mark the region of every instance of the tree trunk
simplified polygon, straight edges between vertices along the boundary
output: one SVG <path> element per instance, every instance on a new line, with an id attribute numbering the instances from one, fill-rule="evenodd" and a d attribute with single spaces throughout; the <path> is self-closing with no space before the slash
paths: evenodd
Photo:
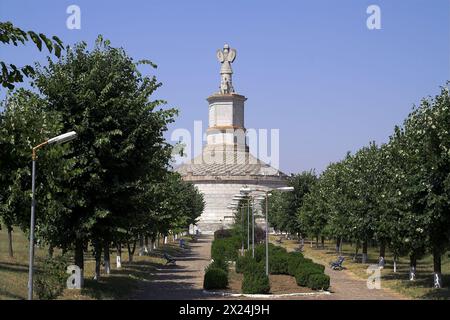
<path id="1" fill-rule="evenodd" d="M 48 249 L 48 255 L 51 259 L 53 257 L 54 249 L 54 248 L 51 244 Z"/>
<path id="2" fill-rule="evenodd" d="M 319 236 L 316 236 L 316 239 L 315 244 L 316 248 L 319 248 Z"/>
<path id="3" fill-rule="evenodd" d="M 80 239 L 76 239 L 75 242 L 75 247 L 74 260 L 75 264 L 80 270 L 80 282 L 79 287 L 82 288 L 84 284 L 84 245 L 82 240 Z"/>
<path id="4" fill-rule="evenodd" d="M 144 242 L 143 235 L 139 235 L 139 256 L 142 256 L 144 253 Z"/>
<path id="5" fill-rule="evenodd" d="M 77 265 L 82 271 L 84 268 L 84 246 L 82 240 L 78 239 L 75 242 L 75 265 Z"/>
<path id="6" fill-rule="evenodd" d="M 136 241 L 133 241 L 133 246 L 130 245 L 130 242 L 127 242 L 127 243 L 129 262 L 133 262 L 133 257 L 136 247 Z"/>
<path id="7" fill-rule="evenodd" d="M 97 240 L 94 244 L 94 251 L 95 265 L 95 269 L 94 280 L 97 281 L 100 279 L 101 258 L 102 254 L 102 247 L 101 245 Z"/>
<path id="8" fill-rule="evenodd" d="M 416 274 L 417 258 L 415 254 L 414 253 L 410 255 L 410 266 L 409 279 L 410 281 L 414 281 L 416 278 Z"/>
<path id="9" fill-rule="evenodd" d="M 393 272 L 396 273 L 397 271 L 397 257 L 398 256 L 394 255 L 393 262 Z"/>
<path id="10" fill-rule="evenodd" d="M 441 255 L 442 257 L 441 251 L 435 248 L 433 251 L 433 259 L 434 273 L 433 271 L 434 282 L 433 284 L 434 288 L 442 288 L 442 282 L 441 263 Z"/>
<path id="11" fill-rule="evenodd" d="M 12 226 L 7 226 L 8 238 L 8 245 L 9 257 L 13 258 L 13 252 L 12 237 L 12 233 L 13 229 Z"/>
<path id="12" fill-rule="evenodd" d="M 144 254 L 148 254 L 149 252 L 149 238 L 150 237 L 146 236 L 144 238 Z"/>
<path id="13" fill-rule="evenodd" d="M 122 252 L 121 243 L 117 243 L 116 245 L 117 249 L 116 256 L 116 268 L 119 269 L 121 268 L 122 254 Z"/>
<path id="14" fill-rule="evenodd" d="M 380 268 L 384 268 L 385 264 L 385 255 L 386 245 L 384 241 L 381 241 L 380 246 L 379 260 L 378 265 Z"/>
<path id="15" fill-rule="evenodd" d="M 359 252 L 360 242 L 358 239 L 356 242 L 355 249 L 355 253 L 353 259 L 353 261 L 357 261 L 358 254 Z"/>
<path id="16" fill-rule="evenodd" d="M 104 246 L 104 263 L 105 273 L 109 275 L 111 270 L 110 257 L 110 246 L 109 242 L 106 242 Z"/>
<path id="17" fill-rule="evenodd" d="M 364 240 L 363 242 L 363 246 L 362 250 L 363 248 L 362 257 L 362 262 L 363 264 L 367 263 L 368 259 L 368 244 L 367 240 Z"/>
<path id="18" fill-rule="evenodd" d="M 325 237 L 323 236 L 321 236 L 321 248 L 324 249 L 325 247 L 325 243 L 324 245 L 325 239 Z"/>

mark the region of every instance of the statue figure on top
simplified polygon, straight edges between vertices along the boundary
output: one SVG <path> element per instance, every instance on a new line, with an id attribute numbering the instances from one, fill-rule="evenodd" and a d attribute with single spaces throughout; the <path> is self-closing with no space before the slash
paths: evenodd
<path id="1" fill-rule="evenodd" d="M 235 92 L 232 84 L 232 74 L 233 72 L 231 67 L 231 63 L 233 63 L 236 57 L 236 50 L 230 48 L 228 44 L 225 44 L 223 49 L 217 50 L 217 57 L 220 63 L 221 63 L 221 67 L 220 72 L 221 76 L 220 93 L 223 94 L 229 94 Z"/>

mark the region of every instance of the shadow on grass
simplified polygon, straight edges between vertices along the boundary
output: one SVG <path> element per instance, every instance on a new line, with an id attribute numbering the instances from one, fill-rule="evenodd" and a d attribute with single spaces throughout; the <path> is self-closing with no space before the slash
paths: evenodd
<path id="1" fill-rule="evenodd" d="M 128 296 L 136 290 L 143 281 L 150 281 L 152 278 L 153 272 L 161 265 L 157 263 L 146 261 L 140 261 L 138 262 L 129 262 L 123 263 L 122 269 L 118 270 L 112 270 L 110 275 L 101 277 L 98 281 L 90 279 L 85 279 L 85 285 L 81 292 L 84 295 L 97 299 L 127 299 Z"/>
<path id="2" fill-rule="evenodd" d="M 10 292 L 3 290 L 0 288 L 0 296 L 3 296 L 8 298 L 9 299 L 20 300 L 24 300 L 24 297 L 17 295 L 14 294 Z"/>
<path id="3" fill-rule="evenodd" d="M 0 262 L 0 271 L 20 272 L 23 273 L 28 272 L 28 265 L 16 263 Z"/>

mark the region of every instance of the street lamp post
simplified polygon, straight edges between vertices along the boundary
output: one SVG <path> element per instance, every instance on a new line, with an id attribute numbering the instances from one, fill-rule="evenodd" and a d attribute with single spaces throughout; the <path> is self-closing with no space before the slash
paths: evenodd
<path id="1" fill-rule="evenodd" d="M 269 265 L 268 252 L 269 250 L 268 245 L 269 241 L 268 230 L 268 193 L 266 193 L 265 202 L 265 218 L 266 222 L 265 231 L 266 257 L 266 275 L 270 274 L 269 273 Z"/>
<path id="2" fill-rule="evenodd" d="M 254 258 L 255 250 L 255 225 L 254 227 L 255 220 L 254 216 L 255 210 L 255 205 L 254 198 L 252 198 L 252 258 Z"/>
<path id="3" fill-rule="evenodd" d="M 32 148 L 32 200 L 31 207 L 30 228 L 29 251 L 29 265 L 28 288 L 28 300 L 33 300 L 33 275 L 34 253 L 34 240 L 35 218 L 35 188 L 36 166 L 36 154 L 37 150 L 47 145 L 54 144 L 61 144 L 67 142 L 76 138 L 77 136 L 76 132 L 72 131 L 73 132 L 66 133 L 50 139 Z"/>
<path id="4" fill-rule="evenodd" d="M 268 245 L 269 241 L 268 236 L 268 199 L 270 191 L 259 189 L 242 188 L 240 192 L 248 194 L 253 191 L 258 192 L 263 192 L 265 196 L 265 204 L 266 208 L 265 217 L 266 222 L 265 231 L 265 235 L 266 257 L 266 275 L 270 274 L 269 273 L 269 254 Z M 289 192 L 294 190 L 294 188 L 292 187 L 281 187 L 273 189 L 282 192 Z M 253 249 L 253 258 L 254 256 L 254 247 Z M 254 233 L 254 227 L 253 229 L 253 235 Z"/>
<path id="5" fill-rule="evenodd" d="M 247 201 L 247 250 L 249 250 L 250 246 L 250 198 L 248 198 Z"/>

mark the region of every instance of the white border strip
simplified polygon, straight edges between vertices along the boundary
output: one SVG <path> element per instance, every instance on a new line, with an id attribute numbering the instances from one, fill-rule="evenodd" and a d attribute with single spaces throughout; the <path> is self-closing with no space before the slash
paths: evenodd
<path id="1" fill-rule="evenodd" d="M 203 293 L 207 294 L 218 295 L 226 297 L 241 297 L 260 298 L 273 299 L 286 297 L 299 296 L 306 296 L 327 295 L 332 294 L 328 291 L 321 291 L 310 293 L 298 293 L 276 294 L 253 294 L 233 293 L 203 290 Z"/>

